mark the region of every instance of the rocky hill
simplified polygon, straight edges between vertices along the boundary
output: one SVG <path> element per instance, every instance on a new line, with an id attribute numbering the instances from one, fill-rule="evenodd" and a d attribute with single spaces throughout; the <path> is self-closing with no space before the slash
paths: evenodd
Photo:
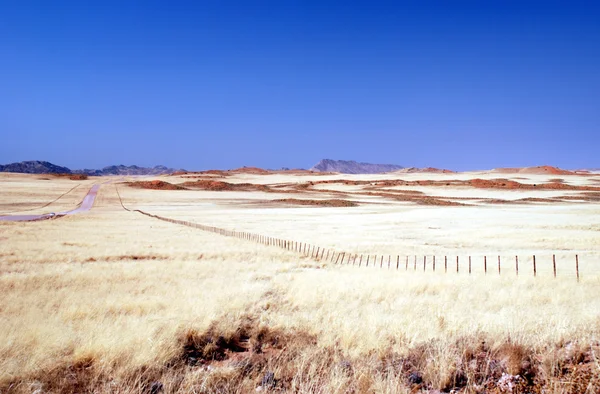
<path id="1" fill-rule="evenodd" d="M 154 175 L 167 174 L 182 170 L 172 169 L 161 165 L 149 168 L 145 167 L 117 165 L 119 166 L 108 166 L 98 170 L 90 169 L 74 170 L 43 161 L 26 161 L 18 163 L 13 163 L 5 165 L 0 165 L 0 172 L 28 173 L 33 174 L 55 173 L 70 174 L 84 174 L 94 176 L 119 175 Z"/>
<path id="2" fill-rule="evenodd" d="M 66 167 L 61 167 L 45 161 L 23 161 L 23 162 L 7 164 L 8 165 L 0 165 L 0 172 L 28 173 L 30 174 L 53 173 L 71 173 L 70 169 Z"/>
<path id="3" fill-rule="evenodd" d="M 135 165 L 130 166 L 118 165 L 114 165 L 105 167 L 99 170 L 87 169 L 73 171 L 73 173 L 79 173 L 94 176 L 119 175 L 156 175 L 172 173 L 178 171 L 184 171 L 169 168 L 161 165 L 153 167 L 139 167 Z"/>
<path id="4" fill-rule="evenodd" d="M 350 174 L 369 174 L 382 173 L 400 170 L 404 167 L 398 165 L 388 164 L 382 164 L 362 163 L 354 161 L 336 160 L 324 159 L 311 168 L 311 171 L 322 172 L 334 172 Z"/>

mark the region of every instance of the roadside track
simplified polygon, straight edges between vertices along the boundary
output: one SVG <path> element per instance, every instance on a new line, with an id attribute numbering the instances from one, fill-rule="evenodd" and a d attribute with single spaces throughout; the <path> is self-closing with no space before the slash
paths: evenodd
<path id="1" fill-rule="evenodd" d="M 34 215 L 12 215 L 0 216 L 0 221 L 33 221 L 44 220 L 82 213 L 88 211 L 92 208 L 101 184 L 94 184 L 90 189 L 82 201 L 76 209 L 55 213 L 50 213 Z"/>
<path id="2" fill-rule="evenodd" d="M 43 209 L 56 202 L 63 197 L 67 195 L 80 186 L 82 184 L 78 184 L 66 192 L 62 194 L 55 199 L 41 206 L 32 208 L 19 210 L 17 211 L 7 212 L 1 216 L 0 217 L 7 216 L 6 214 L 10 215 L 11 214 L 15 212 L 25 212 L 34 210 L 39 209 Z"/>

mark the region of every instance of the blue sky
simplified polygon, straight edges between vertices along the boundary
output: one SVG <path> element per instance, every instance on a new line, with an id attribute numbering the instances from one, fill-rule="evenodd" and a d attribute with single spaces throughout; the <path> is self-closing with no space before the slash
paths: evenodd
<path id="1" fill-rule="evenodd" d="M 97 1 L 22 1 L 0 2 L 0 163 L 39 159 L 74 168 L 97 168 L 112 164 L 163 165 L 189 169 L 232 168 L 246 165 L 270 168 L 309 167 L 322 158 L 344 159 L 411 166 L 431 166 L 462 170 L 549 164 L 567 168 L 600 167 L 600 7 L 593 2 L 463 1 L 358 2 L 346 1 Z"/>

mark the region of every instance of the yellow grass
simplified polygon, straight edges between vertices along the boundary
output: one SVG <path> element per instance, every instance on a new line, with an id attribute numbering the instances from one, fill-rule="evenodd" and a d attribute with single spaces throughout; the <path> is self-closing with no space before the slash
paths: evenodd
<path id="1" fill-rule="evenodd" d="M 32 223 L 0 223 L 0 392 L 44 392 L 149 392 L 154 381 L 160 381 L 165 392 L 254 392 L 266 372 L 273 371 L 278 387 L 293 392 L 410 392 L 409 372 L 398 363 L 418 370 L 425 389 L 447 389 L 461 372 L 472 379 L 461 389 L 471 392 L 482 391 L 468 366 L 469 353 L 480 351 L 501 361 L 505 372 L 524 376 L 529 355 L 537 357 L 536 381 L 552 393 L 573 392 L 578 374 L 560 377 L 557 366 L 570 364 L 573 353 L 600 356 L 600 278 L 591 269 L 578 284 L 573 277 L 494 275 L 409 271 L 334 265 L 312 260 L 292 252 L 156 220 L 121 208 L 114 186 L 103 186 L 94 209 L 88 214 Z M 481 241 L 473 236 L 485 230 L 485 220 L 501 220 L 503 215 L 483 215 L 490 207 L 479 207 L 482 222 L 462 222 L 459 207 L 413 207 L 403 204 L 346 208 L 265 208 L 243 203 L 252 193 L 238 193 L 236 200 L 215 200 L 213 192 L 137 190 L 119 186 L 125 203 L 165 216 L 284 237 L 360 252 L 391 251 L 426 238 L 438 239 L 437 251 L 483 250 L 490 244 L 506 255 L 529 250 L 525 240 L 510 249 L 500 238 L 511 233 L 508 227 L 492 225 Z M 230 360 L 193 365 L 181 355 L 187 338 L 200 343 L 209 331 L 230 339 L 243 329 L 254 342 L 260 329 L 279 339 L 264 345 L 263 354 L 240 353 L 251 369 L 230 354 Z M 526 215 L 539 216 L 534 225 L 541 234 L 555 234 L 578 243 L 576 251 L 597 257 L 599 243 L 590 235 L 598 232 L 584 212 L 594 212 L 595 204 L 564 206 L 561 220 L 542 222 L 545 209 L 520 207 Z M 397 239 L 388 235 L 406 217 L 413 234 L 402 231 Z M 551 251 L 554 240 L 536 241 L 533 235 L 531 250 Z M 451 227 L 463 228 L 463 246 L 456 245 L 458 235 L 442 236 Z M 599 381 L 587 379 L 587 392 L 597 392 Z M 592 373 L 600 373 L 598 358 L 586 364 Z M 434 221 L 443 229 L 426 230 Z M 369 247 L 369 241 L 380 237 L 380 243 Z M 374 222 L 373 217 L 392 215 Z M 260 363 L 251 357 L 266 357 Z"/>

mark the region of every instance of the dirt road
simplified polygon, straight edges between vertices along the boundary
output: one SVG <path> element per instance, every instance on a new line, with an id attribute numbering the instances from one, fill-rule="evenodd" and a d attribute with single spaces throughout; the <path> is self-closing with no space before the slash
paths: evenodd
<path id="1" fill-rule="evenodd" d="M 0 216 L 0 220 L 7 221 L 25 221 L 42 220 L 69 215 L 77 214 L 89 211 L 92 207 L 95 201 L 100 184 L 95 184 L 91 188 L 80 204 L 79 207 L 73 210 L 56 213 L 50 213 L 38 215 L 18 215 Z"/>

